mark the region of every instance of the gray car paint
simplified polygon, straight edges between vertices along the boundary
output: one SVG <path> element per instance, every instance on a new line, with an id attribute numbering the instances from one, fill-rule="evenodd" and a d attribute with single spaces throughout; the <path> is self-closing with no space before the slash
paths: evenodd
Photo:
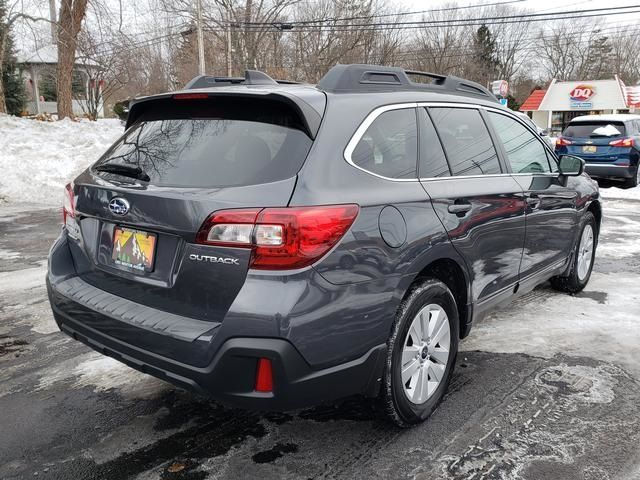
<path id="1" fill-rule="evenodd" d="M 53 247 L 48 278 L 55 293 L 56 283 L 76 274 L 90 285 L 155 309 L 210 322 L 217 327 L 191 344 L 156 341 L 158 334 L 106 319 L 93 320 L 92 328 L 104 335 L 195 367 L 207 366 L 224 343 L 235 337 L 274 337 L 288 340 L 313 369 L 333 367 L 361 357 L 386 342 L 398 306 L 410 285 L 428 267 L 439 261 L 452 262 L 467 288 L 460 294 L 461 332 L 467 332 L 471 320 L 491 307 L 512 297 L 522 275 L 527 274 L 526 289 L 564 270 L 570 262 L 574 241 L 568 241 L 586 207 L 599 196 L 596 189 L 585 176 L 569 180 L 558 176 L 512 176 L 508 170 L 492 179 L 455 177 L 434 181 L 393 181 L 365 173 L 344 161 L 344 148 L 367 115 L 381 105 L 419 102 L 472 103 L 482 108 L 501 108 L 493 102 L 425 92 L 399 92 L 324 94 L 310 87 L 296 87 L 296 95 L 310 97 L 316 105 L 326 95 L 326 108 L 310 153 L 297 177 L 271 184 L 219 189 L 171 189 L 108 181 L 87 171 L 74 181 L 83 239 L 64 238 Z M 292 272 L 263 272 L 248 270 L 247 250 L 193 245 L 196 232 L 209 213 L 224 208 L 260 206 L 301 206 L 352 203 L 360 204 L 360 215 L 338 245 L 314 266 Z M 157 271 L 139 276 L 111 266 L 104 259 L 110 248 L 112 225 L 116 223 L 159 233 Z M 188 252 L 237 257 L 241 267 L 210 263 L 189 264 Z M 116 195 L 127 198 L 133 208 L 126 218 L 115 218 L 106 206 Z M 525 194 L 533 191 L 546 195 L 542 212 L 534 214 L 525 208 Z M 471 213 L 462 217 L 446 212 L 446 207 L 461 198 L 474 204 Z M 525 248 L 528 259 L 545 254 L 553 268 L 538 268 L 536 263 L 519 265 Z M 242 95 L 278 94 L 278 89 L 242 89 Z M 64 264 L 67 249 L 76 271 Z M 385 214 L 391 207 L 400 214 Z M 504 152 L 498 152 L 504 167 Z"/>

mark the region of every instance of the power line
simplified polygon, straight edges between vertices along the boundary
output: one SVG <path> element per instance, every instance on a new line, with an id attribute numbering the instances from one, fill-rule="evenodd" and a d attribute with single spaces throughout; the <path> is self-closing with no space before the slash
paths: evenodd
<path id="1" fill-rule="evenodd" d="M 366 27 L 370 28 L 395 27 L 401 28 L 416 26 L 436 27 L 440 25 L 453 26 L 460 26 L 502 23 L 521 23 L 533 21 L 550 21 L 566 19 L 584 18 L 635 13 L 640 13 L 640 11 L 628 11 L 632 9 L 640 8 L 640 4 L 630 6 L 560 11 L 561 12 L 536 13 L 468 18 L 461 18 L 438 20 L 422 20 L 397 22 L 361 23 L 341 23 L 335 27 Z M 323 21 L 314 23 L 305 23 L 295 20 L 291 22 L 230 22 L 232 26 L 253 28 L 258 27 L 278 27 L 284 23 L 291 25 L 295 28 L 299 26 L 318 28 L 334 28 L 334 26 L 327 27 Z"/>
<path id="2" fill-rule="evenodd" d="M 324 19 L 318 19 L 297 21 L 293 23 L 300 24 L 324 23 L 331 22 L 357 20 L 363 20 L 375 18 L 410 16 L 415 15 L 434 12 L 453 11 L 494 6 L 504 5 L 529 1 L 530 0 L 508 0 L 504 1 L 481 4 L 477 4 L 455 7 L 451 7 L 436 9 L 380 14 L 345 17 L 336 17 Z M 242 25 L 266 25 L 269 23 L 259 22 L 243 22 Z M 278 22 L 268 22 L 274 24 L 278 24 Z"/>

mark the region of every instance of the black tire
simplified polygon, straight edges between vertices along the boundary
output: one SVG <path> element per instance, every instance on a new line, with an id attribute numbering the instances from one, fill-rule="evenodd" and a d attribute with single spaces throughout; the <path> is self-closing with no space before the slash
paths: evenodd
<path id="1" fill-rule="evenodd" d="M 624 186 L 626 188 L 633 188 L 637 187 L 640 183 L 640 162 L 636 168 L 636 169 L 634 177 L 630 178 L 625 181 Z"/>
<path id="2" fill-rule="evenodd" d="M 592 272 L 595 259 L 595 254 L 598 241 L 598 230 L 595 218 L 591 212 L 585 212 L 583 218 L 579 234 L 574 247 L 573 262 L 571 269 L 567 275 L 554 277 L 550 279 L 551 284 L 554 289 L 568 293 L 574 294 L 583 290 L 588 283 Z M 593 242 L 593 250 L 590 263 L 587 274 L 581 279 L 578 273 L 578 258 L 581 239 L 584 231 L 587 226 L 591 227 L 594 235 Z"/>
<path id="3" fill-rule="evenodd" d="M 455 300 L 451 292 L 445 284 L 436 279 L 428 278 L 417 282 L 413 285 L 399 307 L 390 336 L 387 343 L 387 356 L 380 401 L 385 414 L 392 422 L 401 427 L 407 427 L 422 422 L 432 414 L 442 399 L 448 387 L 453 372 L 458 349 L 459 335 L 459 316 Z M 436 389 L 426 401 L 420 404 L 412 403 L 405 392 L 401 374 L 402 354 L 409 329 L 416 316 L 426 305 L 435 304 L 441 307 L 448 316 L 450 344 L 447 362 L 442 378 Z"/>

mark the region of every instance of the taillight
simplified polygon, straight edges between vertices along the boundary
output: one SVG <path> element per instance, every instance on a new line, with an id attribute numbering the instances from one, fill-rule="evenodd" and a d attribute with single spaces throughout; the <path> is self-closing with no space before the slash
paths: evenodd
<path id="1" fill-rule="evenodd" d="M 610 146 L 619 147 L 632 147 L 634 146 L 634 142 L 633 138 L 624 138 L 622 139 L 614 140 L 609 143 Z"/>
<path id="2" fill-rule="evenodd" d="M 75 202 L 73 189 L 73 185 L 74 184 L 70 183 L 65 186 L 63 201 L 62 211 L 63 217 L 63 224 L 67 225 L 67 218 L 75 218 Z"/>
<path id="3" fill-rule="evenodd" d="M 268 270 L 281 270 L 302 268 L 312 264 L 326 254 L 344 235 L 353 223 L 360 208 L 353 204 L 343 205 L 227 210 L 215 212 L 205 221 L 196 237 L 196 243 L 220 246 L 248 248 L 252 249 L 250 268 Z"/>
<path id="4" fill-rule="evenodd" d="M 565 138 L 561 137 L 558 137 L 556 141 L 556 147 L 572 145 L 570 144 L 574 143 L 570 141 Z"/>

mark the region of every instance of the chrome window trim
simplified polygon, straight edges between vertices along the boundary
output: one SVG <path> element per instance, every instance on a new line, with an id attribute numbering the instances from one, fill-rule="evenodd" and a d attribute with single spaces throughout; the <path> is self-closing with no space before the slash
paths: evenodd
<path id="1" fill-rule="evenodd" d="M 378 107 L 371 111 L 356 130 L 349 141 L 343 153 L 343 158 L 347 163 L 355 168 L 375 177 L 394 182 L 410 182 L 439 181 L 457 179 L 496 177 L 517 176 L 529 176 L 534 175 L 538 176 L 559 177 L 559 172 L 529 173 L 521 173 L 505 172 L 498 174 L 492 174 L 461 176 L 433 177 L 429 177 L 410 179 L 401 179 L 388 177 L 372 172 L 357 165 L 353 161 L 351 156 L 361 138 L 372 123 L 383 113 L 394 110 L 424 107 L 438 107 L 461 108 L 490 111 L 505 115 L 515 120 L 537 136 L 537 132 L 535 132 L 524 122 L 515 115 L 504 109 L 490 106 L 467 103 L 443 102 L 405 102 L 403 103 L 391 104 Z M 543 141 L 539 141 L 545 149 L 555 155 Z"/>

